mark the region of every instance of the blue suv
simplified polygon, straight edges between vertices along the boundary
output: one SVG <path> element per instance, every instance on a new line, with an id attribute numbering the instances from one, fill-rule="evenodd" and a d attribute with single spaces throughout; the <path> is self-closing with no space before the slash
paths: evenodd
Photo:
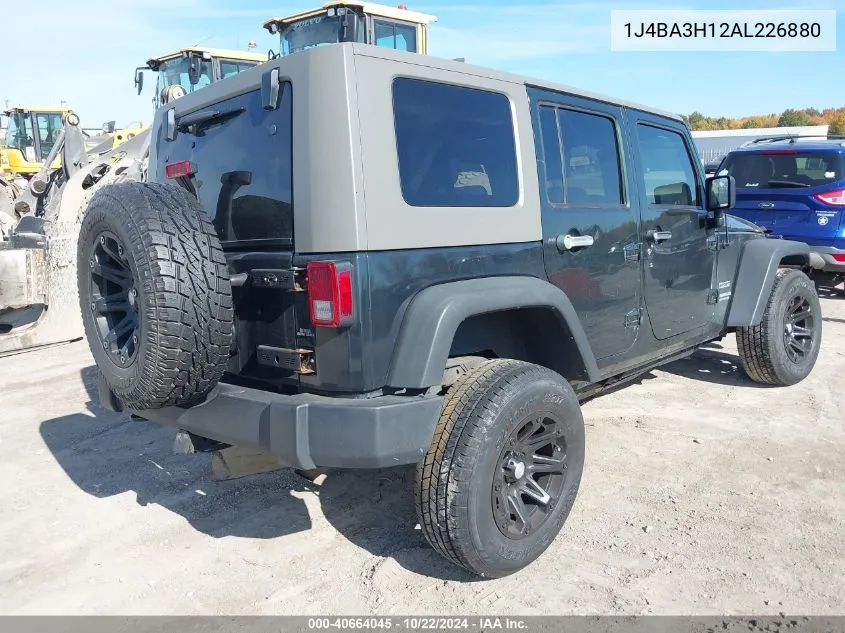
<path id="1" fill-rule="evenodd" d="M 728 153 L 717 170 L 733 176 L 736 182 L 737 202 L 731 213 L 757 224 L 773 236 L 804 242 L 811 247 L 811 265 L 817 279 L 825 279 L 831 286 L 840 283 L 845 277 L 845 137 L 831 137 L 820 139 L 776 137 L 756 140 Z"/>

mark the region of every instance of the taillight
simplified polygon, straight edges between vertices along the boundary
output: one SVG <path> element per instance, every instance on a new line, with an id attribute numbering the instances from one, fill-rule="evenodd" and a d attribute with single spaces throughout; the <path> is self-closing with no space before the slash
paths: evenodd
<path id="1" fill-rule="evenodd" d="M 829 205 L 838 206 L 845 206 L 845 189 L 838 189 L 836 190 L 820 193 L 813 196 L 816 200 Z"/>
<path id="2" fill-rule="evenodd" d="M 353 296 L 351 264 L 344 262 L 322 261 L 313 261 L 306 265 L 307 282 L 310 316 L 313 325 L 320 327 L 341 327 L 351 324 L 353 317 Z"/>
<path id="3" fill-rule="evenodd" d="M 193 164 L 188 160 L 186 160 L 168 164 L 165 165 L 165 174 L 168 179 L 173 179 L 192 175 L 195 171 Z"/>
<path id="4" fill-rule="evenodd" d="M 845 263 L 845 254 L 833 254 L 832 256 L 835 261 L 841 263 Z"/>

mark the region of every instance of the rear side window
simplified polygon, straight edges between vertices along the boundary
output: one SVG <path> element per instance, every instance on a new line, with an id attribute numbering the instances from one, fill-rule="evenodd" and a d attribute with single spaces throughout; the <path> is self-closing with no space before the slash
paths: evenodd
<path id="1" fill-rule="evenodd" d="M 219 62 L 220 66 L 220 70 L 221 78 L 226 78 L 238 74 L 243 71 L 253 67 L 258 64 L 257 62 L 236 60 L 222 60 Z"/>
<path id="2" fill-rule="evenodd" d="M 637 127 L 640 161 L 642 168 L 642 184 L 649 204 L 672 206 L 699 206 L 699 198 L 693 162 L 683 136 L 675 131 L 639 123 Z"/>
<path id="3" fill-rule="evenodd" d="M 519 184 L 513 120 L 509 99 L 501 93 L 416 79 L 396 78 L 393 87 L 393 104 L 400 179 L 403 198 L 411 206 L 492 207 L 510 207 L 517 203 L 519 196 Z"/>
<path id="4" fill-rule="evenodd" d="M 541 106 L 540 119 L 545 167 L 547 199 L 553 204 L 594 205 L 619 205 L 623 203 L 621 170 L 615 122 L 607 116 L 552 106 Z"/>
<path id="5" fill-rule="evenodd" d="M 402 24 L 388 21 L 374 20 L 374 33 L 376 46 L 385 47 L 403 51 L 416 52 L 416 30 L 415 26 Z"/>
<path id="6" fill-rule="evenodd" d="M 832 152 L 777 150 L 770 150 L 769 152 L 751 153 L 739 153 L 727 156 L 722 169 L 735 178 L 737 187 L 760 188 L 803 188 L 830 184 L 845 179 L 845 155 Z"/>

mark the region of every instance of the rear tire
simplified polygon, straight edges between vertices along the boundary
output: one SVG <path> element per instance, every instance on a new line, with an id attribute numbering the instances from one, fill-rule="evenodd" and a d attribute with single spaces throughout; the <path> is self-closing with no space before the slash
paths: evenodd
<path id="1" fill-rule="evenodd" d="M 822 319 L 820 303 L 815 285 L 803 272 L 793 269 L 780 269 L 778 273 L 761 322 L 756 326 L 737 328 L 736 338 L 742 367 L 748 376 L 756 382 L 778 386 L 788 386 L 796 384 L 808 376 L 814 366 L 819 352 L 822 333 Z"/>
<path id="2" fill-rule="evenodd" d="M 221 378 L 226 366 L 233 332 L 232 294 L 226 263 L 218 237 L 196 198 L 179 186 L 156 183 L 127 182 L 108 185 L 93 196 L 81 224 L 77 254 L 78 287 L 85 334 L 97 366 L 114 394 L 129 409 L 140 410 L 175 405 L 191 405 L 203 399 Z"/>
<path id="3" fill-rule="evenodd" d="M 506 576 L 525 567 L 541 555 L 559 533 L 573 505 L 583 471 L 585 439 L 584 426 L 578 399 L 566 379 L 548 369 L 519 361 L 502 359 L 483 362 L 464 373 L 447 394 L 431 447 L 416 469 L 416 504 L 419 523 L 428 542 L 441 555 L 477 575 L 490 578 Z"/>

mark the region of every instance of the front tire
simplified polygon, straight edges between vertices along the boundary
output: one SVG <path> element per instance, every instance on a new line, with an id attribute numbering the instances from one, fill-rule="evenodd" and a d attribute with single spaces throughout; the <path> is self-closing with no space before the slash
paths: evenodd
<path id="1" fill-rule="evenodd" d="M 519 361 L 502 359 L 485 362 L 471 369 L 448 391 L 430 450 L 416 468 L 416 506 L 420 525 L 429 544 L 445 558 L 481 577 L 502 577 L 522 569 L 539 557 L 557 536 L 570 512 L 580 484 L 584 461 L 585 435 L 579 400 L 566 379 L 549 369 Z"/>
<path id="2" fill-rule="evenodd" d="M 822 319 L 820 303 L 815 285 L 803 272 L 793 269 L 780 269 L 778 273 L 762 320 L 759 325 L 739 328 L 735 333 L 742 367 L 748 376 L 756 382 L 777 386 L 788 386 L 796 384 L 806 378 L 812 370 L 819 352 L 822 333 Z"/>

